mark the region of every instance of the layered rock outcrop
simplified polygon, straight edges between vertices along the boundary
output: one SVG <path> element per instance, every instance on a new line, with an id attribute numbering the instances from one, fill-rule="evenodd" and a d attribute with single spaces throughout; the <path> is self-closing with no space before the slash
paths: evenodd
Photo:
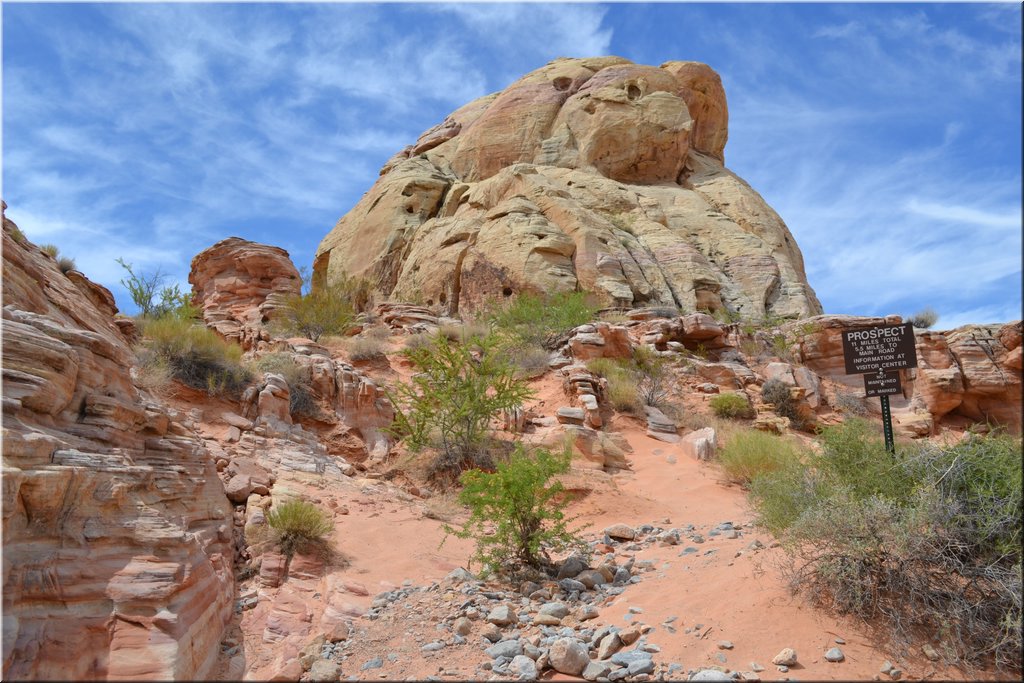
<path id="1" fill-rule="evenodd" d="M 638 65 L 617 57 L 586 59 L 559 59 L 525 76 L 500 93 L 481 98 L 457 110 L 384 165 L 379 180 L 321 242 L 314 265 L 315 272 L 333 279 L 344 273 L 369 277 L 385 296 L 443 306 L 450 314 L 475 308 L 488 298 L 524 292 L 591 291 L 608 305 L 666 304 L 689 311 L 727 309 L 753 319 L 769 314 L 797 318 L 822 312 L 805 276 L 801 253 L 784 223 L 754 190 L 722 165 L 727 133 L 727 104 L 719 76 L 705 64 L 672 61 L 657 67 Z"/>
<path id="2" fill-rule="evenodd" d="M 211 459 L 182 416 L 164 407 L 134 387 L 130 373 L 135 357 L 114 317 L 116 310 L 111 292 L 76 273 L 66 277 L 4 217 L 3 222 L 3 673 L 5 679 L 203 679 L 214 665 L 220 639 L 231 614 L 234 583 L 231 509 Z"/>
<path id="3" fill-rule="evenodd" d="M 227 340 L 239 342 L 246 349 L 256 347 L 260 341 L 269 341 L 270 336 L 264 326 L 291 295 L 299 294 L 301 290 L 301 277 L 285 250 L 280 248 L 231 237 L 215 244 L 193 258 L 188 281 L 193 287 L 195 304 L 201 309 L 204 322 Z"/>

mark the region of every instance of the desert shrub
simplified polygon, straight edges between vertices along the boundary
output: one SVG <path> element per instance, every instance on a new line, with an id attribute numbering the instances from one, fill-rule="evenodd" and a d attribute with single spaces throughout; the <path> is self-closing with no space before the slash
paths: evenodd
<path id="1" fill-rule="evenodd" d="M 635 349 L 630 368 L 637 381 L 637 394 L 642 405 L 662 408 L 667 405 L 669 393 L 669 376 L 665 359 L 661 357 L 652 349 L 646 346 L 642 346 Z"/>
<path id="2" fill-rule="evenodd" d="M 501 411 L 518 407 L 533 394 L 525 383 L 516 377 L 516 368 L 498 351 L 495 337 L 482 338 L 474 345 L 455 345 L 442 335 L 437 335 L 432 345 L 404 352 L 414 366 L 415 373 L 409 383 L 397 383 L 392 401 L 401 408 L 392 427 L 395 434 L 406 441 L 413 450 L 420 450 L 436 437 L 441 453 L 432 465 L 428 474 L 432 480 L 442 485 L 454 483 L 461 471 L 474 467 L 492 465 L 486 445 L 489 421 Z"/>
<path id="3" fill-rule="evenodd" d="M 297 499 L 293 499 L 280 505 L 275 505 L 267 514 L 267 522 L 272 532 L 272 539 L 279 547 L 283 553 L 290 557 L 297 551 L 325 550 L 329 547 L 326 537 L 333 529 L 333 524 L 329 517 L 317 506 L 309 502 Z"/>
<path id="4" fill-rule="evenodd" d="M 778 415 L 789 418 L 794 421 L 797 419 L 796 404 L 791 395 L 790 390 L 790 386 L 778 379 L 770 379 L 763 384 L 762 388 L 761 397 L 764 402 L 772 405 L 774 410 Z"/>
<path id="5" fill-rule="evenodd" d="M 856 416 L 867 416 L 868 410 L 862 398 L 853 392 L 837 390 L 834 395 L 833 407 L 838 409 L 845 413 Z"/>
<path id="6" fill-rule="evenodd" d="M 780 538 L 790 558 L 786 570 L 793 587 L 840 611 L 885 623 L 897 639 L 908 641 L 915 633 L 940 639 L 948 657 L 968 663 L 990 661 L 1019 671 L 1021 654 L 1021 441 L 1004 436 L 972 437 L 952 447 L 929 445 L 899 448 L 895 456 L 888 455 L 870 423 L 852 420 L 823 432 L 820 453 L 807 453 L 805 460 L 755 477 L 750 487 L 760 522 Z"/>
<path id="7" fill-rule="evenodd" d="M 163 362 L 168 366 L 172 377 L 193 388 L 207 391 L 212 395 L 240 396 L 242 390 L 251 380 L 251 375 L 240 363 L 242 351 L 239 346 L 226 342 L 206 327 L 175 316 L 166 316 L 161 318 L 144 320 L 141 331 L 146 339 L 144 352 L 140 356 L 140 363 L 148 366 Z"/>
<path id="8" fill-rule="evenodd" d="M 551 480 L 556 475 L 568 471 L 570 456 L 568 450 L 557 456 L 544 449 L 529 451 L 519 442 L 506 462 L 498 464 L 495 472 L 489 473 L 479 470 L 465 471 L 460 478 L 463 487 L 458 497 L 459 502 L 470 508 L 470 516 L 460 530 L 445 525 L 445 531 L 461 538 L 473 538 L 477 544 L 473 560 L 479 561 L 487 572 L 515 572 L 523 568 L 539 569 L 548 564 L 548 553 L 574 549 L 585 553 L 588 545 L 569 526 L 573 519 L 566 518 L 564 511 L 567 502 L 561 482 Z"/>
<path id="9" fill-rule="evenodd" d="M 907 320 L 914 328 L 923 329 L 928 329 L 935 325 L 939 318 L 939 314 L 931 307 L 927 307 L 910 316 Z"/>
<path id="10" fill-rule="evenodd" d="M 416 333 L 408 336 L 405 340 L 403 346 L 404 351 L 415 351 L 432 346 L 434 342 L 434 335 L 427 333 Z"/>
<path id="11" fill-rule="evenodd" d="M 757 430 L 744 429 L 733 433 L 725 443 L 720 452 L 720 461 L 723 469 L 731 481 L 747 485 L 757 476 L 791 466 L 800 459 L 800 451 L 788 440 Z"/>
<path id="12" fill-rule="evenodd" d="M 518 369 L 520 377 L 527 378 L 535 377 L 544 374 L 549 368 L 549 362 L 550 352 L 539 346 L 522 345 L 508 351 L 509 357 Z"/>
<path id="13" fill-rule="evenodd" d="M 770 337 L 770 345 L 773 354 L 783 360 L 787 361 L 791 360 L 791 350 L 790 343 L 786 336 L 782 334 L 776 334 Z"/>
<path id="14" fill-rule="evenodd" d="M 350 340 L 348 344 L 348 353 L 350 360 L 357 362 L 376 360 L 386 357 L 383 341 L 379 337 L 365 336 L 360 336 Z"/>
<path id="15" fill-rule="evenodd" d="M 144 318 L 157 318 L 171 315 L 187 319 L 198 317 L 198 311 L 192 304 L 190 295 L 182 292 L 177 284 L 170 286 L 161 286 L 168 276 L 159 269 L 150 274 L 136 274 L 133 266 L 119 257 L 116 261 L 128 274 L 120 282 L 128 292 L 133 302 L 139 309 L 140 316 Z"/>
<path id="16" fill-rule="evenodd" d="M 62 256 L 57 259 L 57 265 L 60 271 L 64 274 L 76 269 L 76 262 L 72 257 Z"/>
<path id="17" fill-rule="evenodd" d="M 136 384 L 151 393 L 159 395 L 164 393 L 170 385 L 173 378 L 172 370 L 167 360 L 157 357 L 145 358 L 145 353 L 139 364 L 132 368 L 132 377 Z"/>
<path id="18" fill-rule="evenodd" d="M 258 373 L 271 373 L 281 375 L 287 383 L 289 388 L 289 411 L 291 415 L 296 416 L 315 417 L 319 412 L 314 393 L 310 385 L 311 379 L 311 373 L 310 368 L 297 362 L 290 353 L 274 352 L 262 356 L 252 363 L 253 370 Z"/>
<path id="19" fill-rule="evenodd" d="M 710 406 L 715 415 L 719 417 L 728 418 L 750 419 L 754 417 L 755 412 L 748 398 L 744 395 L 736 393 L 727 393 L 714 396 L 710 402 Z"/>
<path id="20" fill-rule="evenodd" d="M 39 248 L 42 252 L 55 259 L 59 256 L 59 248 L 55 245 L 51 243 L 39 245 Z"/>
<path id="21" fill-rule="evenodd" d="M 13 240 L 18 244 L 22 246 L 25 246 L 29 244 L 29 240 L 22 230 L 14 223 L 4 218 L 3 223 L 4 230 L 7 230 Z"/>
<path id="22" fill-rule="evenodd" d="M 539 346 L 549 349 L 556 348 L 567 331 L 595 319 L 598 307 L 590 302 L 588 295 L 583 292 L 564 293 L 546 296 L 539 296 L 524 291 L 503 307 L 492 306 L 484 311 L 483 317 L 498 333 L 504 346 L 510 348 L 518 346 Z"/>
<path id="23" fill-rule="evenodd" d="M 444 324 L 439 327 L 438 333 L 448 338 L 450 341 L 462 344 L 470 343 L 475 339 L 486 337 L 490 332 L 490 328 L 486 323 L 480 322 L 467 322 L 459 324 Z"/>
<path id="24" fill-rule="evenodd" d="M 314 291 L 288 296 L 274 318 L 274 325 L 280 333 L 287 335 L 300 335 L 315 342 L 319 340 L 321 336 L 342 334 L 352 327 L 356 320 L 356 309 L 343 290 L 328 285 Z"/>

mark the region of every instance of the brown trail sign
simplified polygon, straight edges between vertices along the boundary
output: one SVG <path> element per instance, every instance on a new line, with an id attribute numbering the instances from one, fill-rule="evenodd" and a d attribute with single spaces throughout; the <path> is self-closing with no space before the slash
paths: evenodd
<path id="1" fill-rule="evenodd" d="M 888 395 L 902 393 L 898 369 L 917 368 L 916 346 L 912 324 L 904 324 L 847 330 L 842 333 L 845 366 L 847 374 L 864 374 L 865 396 L 880 396 L 885 440 L 887 450 L 891 453 L 895 451 L 890 408 Z"/>

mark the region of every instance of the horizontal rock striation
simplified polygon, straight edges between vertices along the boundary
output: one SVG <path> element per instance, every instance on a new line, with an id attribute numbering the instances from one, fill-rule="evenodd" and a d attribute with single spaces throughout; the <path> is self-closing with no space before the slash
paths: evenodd
<path id="1" fill-rule="evenodd" d="M 485 299 L 506 297 L 522 291 L 543 292 L 590 291 L 607 305 L 673 304 L 687 311 L 728 309 L 751 319 L 765 316 L 802 317 L 822 312 L 806 277 L 800 251 L 785 224 L 754 190 L 722 165 L 729 113 L 719 76 L 704 63 L 669 62 L 659 67 L 638 65 L 617 57 L 586 59 L 559 59 L 525 76 L 501 92 L 466 104 L 390 160 L 372 188 L 320 243 L 313 271 L 334 279 L 342 273 L 369 277 L 384 296 L 442 306 L 450 314 L 479 307 Z"/>
<path id="2" fill-rule="evenodd" d="M 289 296 L 299 294 L 301 289 L 301 276 L 284 249 L 232 237 L 216 243 L 193 258 L 188 281 L 192 284 L 196 303 L 201 309 L 204 322 L 227 340 L 238 342 L 246 349 L 255 347 L 262 341 L 269 341 L 270 336 L 265 327 L 275 311 L 283 305 Z"/>
<path id="3" fill-rule="evenodd" d="M 115 324 L 116 309 L 110 292 L 73 271 L 67 276 L 3 218 L 3 678 L 8 679 L 203 679 L 213 669 L 222 632 L 231 615 L 234 584 L 231 509 L 210 457 L 182 417 L 135 389 L 129 372 L 135 357 L 121 330 L 132 326 Z"/>

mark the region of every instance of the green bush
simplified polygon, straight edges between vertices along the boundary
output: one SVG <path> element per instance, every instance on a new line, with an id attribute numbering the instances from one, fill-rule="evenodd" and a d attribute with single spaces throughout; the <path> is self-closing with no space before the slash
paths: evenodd
<path id="1" fill-rule="evenodd" d="M 515 297 L 510 303 L 502 307 L 490 306 L 482 316 L 501 336 L 506 347 L 527 346 L 540 346 L 549 350 L 557 347 L 566 333 L 577 326 L 590 322 L 595 318 L 598 307 L 590 302 L 588 295 L 583 292 L 564 293 L 547 296 L 540 296 L 525 292 Z"/>
<path id="2" fill-rule="evenodd" d="M 749 419 L 755 417 L 755 412 L 748 398 L 744 395 L 736 393 L 726 393 L 714 396 L 710 402 L 710 406 L 715 415 L 722 418 Z"/>
<path id="3" fill-rule="evenodd" d="M 279 309 L 274 320 L 274 325 L 280 334 L 301 336 L 316 342 L 324 335 L 342 335 L 356 323 L 356 309 L 343 291 L 330 287 L 325 287 L 308 293 L 292 295 L 286 298 L 283 307 Z"/>
<path id="4" fill-rule="evenodd" d="M 461 538 L 473 538 L 477 544 L 473 560 L 479 561 L 487 572 L 508 572 L 513 574 L 523 568 L 539 569 L 548 564 L 548 551 L 561 552 L 571 548 L 587 553 L 587 546 L 568 525 L 575 520 L 565 518 L 564 509 L 567 502 L 561 482 L 551 481 L 554 475 L 568 471 L 570 457 L 568 449 L 559 456 L 541 448 L 529 453 L 519 442 L 507 461 L 498 465 L 494 473 L 472 470 L 464 472 L 460 478 L 463 488 L 458 497 L 459 502 L 469 507 L 471 515 L 460 530 L 445 526 L 445 531 Z"/>
<path id="5" fill-rule="evenodd" d="M 136 274 L 133 266 L 119 257 L 116 261 L 127 272 L 127 276 L 119 282 L 125 287 L 134 303 L 139 309 L 139 315 L 143 318 L 159 318 L 171 315 L 185 319 L 198 318 L 198 311 L 192 304 L 190 295 L 182 292 L 177 284 L 162 287 L 161 284 L 168 276 L 158 268 L 153 274 Z"/>
<path id="6" fill-rule="evenodd" d="M 489 421 L 501 411 L 519 407 L 533 393 L 516 375 L 516 369 L 498 349 L 494 336 L 478 340 L 474 345 L 454 344 L 442 335 L 437 335 L 432 346 L 403 351 L 415 368 L 410 383 L 399 383 L 392 397 L 393 403 L 400 408 L 392 430 L 415 450 L 420 450 L 435 438 L 442 452 L 430 468 L 429 477 L 442 485 L 453 483 L 462 471 L 473 467 L 490 465 L 490 457 L 486 447 Z"/>
<path id="7" fill-rule="evenodd" d="M 843 612 L 886 622 L 896 638 L 907 641 L 916 634 L 939 639 L 949 658 L 969 663 L 987 662 L 1019 670 L 1021 658 L 1021 441 L 1004 436 L 972 437 L 947 448 L 931 444 L 899 448 L 894 456 L 885 451 L 875 426 L 857 419 L 822 432 L 820 452 L 808 453 L 803 461 L 755 476 L 751 484 L 751 494 L 761 523 L 781 539 L 790 559 L 786 571 L 794 588 L 808 591 L 812 597 Z"/>
<path id="8" fill-rule="evenodd" d="M 144 352 L 139 357 L 143 365 L 167 364 L 172 377 L 193 388 L 206 391 L 212 395 L 224 395 L 237 398 L 252 378 L 240 363 L 242 352 L 240 347 L 225 341 L 203 325 L 173 316 L 167 316 L 162 318 L 143 320 L 142 333 L 147 339 Z"/>
<path id="9" fill-rule="evenodd" d="M 720 461 L 723 469 L 731 481 L 747 485 L 760 475 L 789 467 L 800 461 L 801 451 L 789 441 L 762 431 L 745 429 L 731 435 L 720 451 Z"/>
<path id="10" fill-rule="evenodd" d="M 297 551 L 321 550 L 328 550 L 328 542 L 325 537 L 333 531 L 333 524 L 329 517 L 315 505 L 306 501 L 295 499 L 273 507 L 267 515 L 267 522 L 272 531 L 272 539 L 279 547 L 283 553 L 290 557 Z"/>

